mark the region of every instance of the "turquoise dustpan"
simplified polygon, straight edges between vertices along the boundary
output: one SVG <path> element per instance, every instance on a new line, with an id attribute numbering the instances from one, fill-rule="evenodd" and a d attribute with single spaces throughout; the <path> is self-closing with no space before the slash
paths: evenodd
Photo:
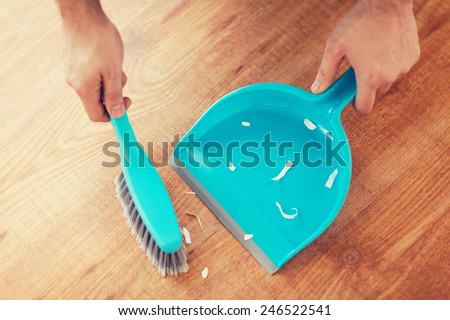
<path id="1" fill-rule="evenodd" d="M 320 235 L 333 221 L 344 203 L 351 181 L 351 161 L 350 146 L 340 121 L 341 110 L 355 97 L 356 85 L 353 68 L 349 70 L 324 93 L 316 95 L 289 85 L 276 83 L 254 84 L 231 92 L 212 105 L 179 142 L 170 161 L 171 165 L 219 219 L 268 271 L 272 274 L 291 258 Z"/>

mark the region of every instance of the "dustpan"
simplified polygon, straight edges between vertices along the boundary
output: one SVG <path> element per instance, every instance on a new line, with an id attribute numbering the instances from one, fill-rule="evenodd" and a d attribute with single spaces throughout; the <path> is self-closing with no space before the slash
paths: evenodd
<path id="1" fill-rule="evenodd" d="M 354 71 L 350 69 L 324 93 L 316 95 L 290 85 L 277 83 L 260 83 L 241 88 L 226 95 L 211 106 L 178 143 L 170 160 L 170 164 L 200 198 L 241 243 L 271 275 L 296 254 L 320 235 L 333 221 L 344 203 L 351 181 L 351 158 L 350 147 L 340 120 L 341 110 L 355 97 L 356 87 Z"/>

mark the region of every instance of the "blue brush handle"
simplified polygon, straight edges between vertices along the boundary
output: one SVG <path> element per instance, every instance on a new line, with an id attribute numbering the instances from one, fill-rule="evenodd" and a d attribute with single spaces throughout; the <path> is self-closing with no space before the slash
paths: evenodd
<path id="1" fill-rule="evenodd" d="M 182 240 L 179 225 L 168 193 L 157 171 L 143 149 L 139 145 L 128 119 L 126 111 L 121 118 L 116 118 L 110 117 L 117 138 L 120 145 L 119 150 L 122 161 L 122 168 L 127 185 L 134 203 L 142 220 L 161 250 L 167 253 L 172 253 L 177 251 L 181 246 Z"/>

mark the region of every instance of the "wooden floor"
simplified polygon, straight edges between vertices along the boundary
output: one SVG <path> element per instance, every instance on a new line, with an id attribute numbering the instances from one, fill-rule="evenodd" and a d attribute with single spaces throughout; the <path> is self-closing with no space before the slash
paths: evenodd
<path id="1" fill-rule="evenodd" d="M 182 277 L 162 279 L 155 271 L 136 244 L 121 213 L 113 182 L 120 169 L 103 167 L 102 162 L 110 159 L 102 153 L 102 145 L 115 139 L 110 125 L 90 123 L 78 99 L 64 81 L 61 59 L 61 37 L 60 22 L 52 1 L 8 0 L 0 8 L 0 77 L 0 98 L 0 299 L 382 299 L 449 299 L 450 169 L 450 84 L 450 2 L 417 0 L 415 6 L 423 54 L 417 66 L 375 105 L 375 111 L 364 117 L 348 107 L 343 114 L 343 121 L 352 147 L 353 177 L 347 200 L 341 212 L 330 228 L 273 276 L 269 276 L 196 196 L 183 194 L 190 189 L 168 166 L 159 170 L 172 198 L 180 224 L 190 230 L 193 242 L 188 248 L 191 271 Z M 162 157 L 161 143 L 172 139 L 175 134 L 183 135 L 212 103 L 227 92 L 254 82 L 278 81 L 309 89 L 319 64 L 326 37 L 352 4 L 342 1 L 126 1 L 104 1 L 105 9 L 121 31 L 126 49 L 125 70 L 129 78 L 126 93 L 135 101 L 129 114 L 137 135 L 143 141 L 155 141 L 155 158 Z M 198 214 L 204 225 L 204 235 L 195 218 L 185 215 L 186 210 Z M 209 267 L 209 277 L 202 280 L 201 271 Z"/>

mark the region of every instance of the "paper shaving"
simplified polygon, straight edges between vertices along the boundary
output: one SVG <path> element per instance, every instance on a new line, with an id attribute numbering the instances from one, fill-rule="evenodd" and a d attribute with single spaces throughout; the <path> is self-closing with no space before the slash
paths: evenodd
<path id="1" fill-rule="evenodd" d="M 187 191 L 183 193 L 191 195 L 196 195 L 196 193 L 191 191 Z"/>
<path id="2" fill-rule="evenodd" d="M 199 217 L 195 214 L 188 212 L 186 212 L 186 214 L 192 216 L 196 218 L 202 230 L 203 230 L 203 226 L 201 221 Z"/>
<path id="3" fill-rule="evenodd" d="M 298 214 L 298 210 L 295 208 L 290 208 L 296 213 L 290 214 L 286 214 L 283 210 L 279 202 L 277 202 L 275 203 L 283 217 L 283 218 L 288 219 L 294 219 Z"/>
<path id="4" fill-rule="evenodd" d="M 206 279 L 208 276 L 208 267 L 205 267 L 201 273 L 203 279 Z"/>
<path id="5" fill-rule="evenodd" d="M 314 130 L 318 127 L 308 119 L 304 119 L 304 125 L 310 130 Z"/>
<path id="6" fill-rule="evenodd" d="M 326 182 L 325 186 L 328 188 L 331 188 L 332 187 L 336 177 L 338 173 L 338 169 L 335 169 L 330 175 L 327 181 Z"/>
<path id="7" fill-rule="evenodd" d="M 232 164 L 234 163 L 230 162 L 228 163 L 228 167 L 233 173 L 236 169 L 236 167 Z"/>
<path id="8" fill-rule="evenodd" d="M 242 126 L 248 127 L 252 124 L 248 123 L 250 122 L 242 121 L 241 125 L 242 123 Z"/>
<path id="9" fill-rule="evenodd" d="M 182 231 L 185 239 L 185 243 L 188 244 L 192 244 L 192 243 L 189 231 L 184 227 L 183 226 Z"/>
<path id="10" fill-rule="evenodd" d="M 290 161 L 288 161 L 280 173 L 275 177 L 270 180 L 277 181 L 284 177 L 289 169 L 292 167 L 293 163 Z"/>
<path id="11" fill-rule="evenodd" d="M 244 236 L 244 240 L 247 241 L 253 238 L 253 234 L 245 234 Z"/>

